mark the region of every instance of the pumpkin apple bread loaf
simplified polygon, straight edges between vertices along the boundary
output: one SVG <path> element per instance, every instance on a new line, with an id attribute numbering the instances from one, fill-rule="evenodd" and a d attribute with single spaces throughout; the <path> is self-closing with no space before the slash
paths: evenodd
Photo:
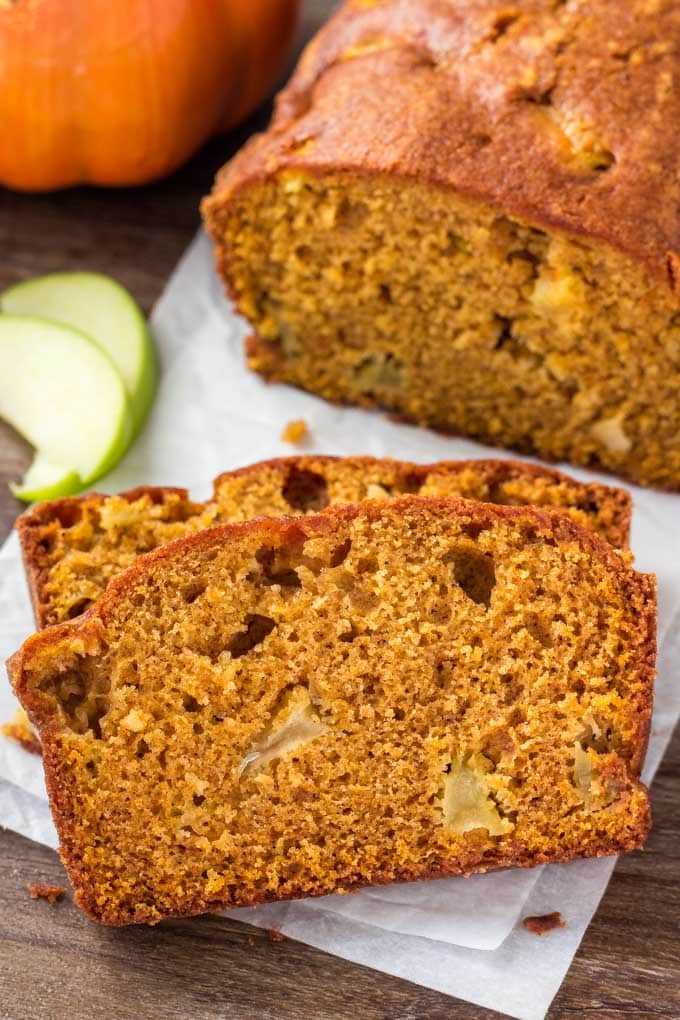
<path id="1" fill-rule="evenodd" d="M 615 853 L 641 846 L 649 825 L 648 797 L 639 777 L 649 729 L 655 650 L 655 579 L 631 571 L 628 558 L 561 515 L 464 501 L 406 496 L 329 509 L 317 516 L 259 520 L 210 528 L 145 555 L 112 581 L 103 597 L 79 619 L 49 628 L 29 639 L 8 664 L 16 692 L 40 732 L 51 804 L 76 900 L 91 916 L 106 923 L 154 922 L 164 917 L 356 888 L 364 884 L 438 877 Z"/>
<path id="2" fill-rule="evenodd" d="M 500 0 L 349 0 L 308 47 L 291 82 L 279 97 L 271 128 L 251 141 L 221 173 L 203 209 L 226 286 L 255 331 L 248 345 L 249 365 L 268 378 L 290 382 L 335 401 L 386 407 L 413 421 L 545 456 L 609 469 L 645 485 L 680 488 L 680 137 L 675 127 L 680 119 L 680 8 L 676 1 Z"/>
<path id="3" fill-rule="evenodd" d="M 516 462 L 484 460 L 439 463 L 426 466 L 386 459 L 311 456 L 286 458 L 263 462 L 221 475 L 215 482 L 213 498 L 205 503 L 192 502 L 185 490 L 168 488 L 141 488 L 116 496 L 91 495 L 44 503 L 21 515 L 17 524 L 38 627 L 79 616 L 101 593 L 112 576 L 130 565 L 139 555 L 169 541 L 213 525 L 265 516 L 274 517 L 315 513 L 330 505 L 416 492 L 428 496 L 456 496 L 504 504 L 533 504 L 564 512 L 575 522 L 592 529 L 616 547 L 627 548 L 632 502 L 624 490 L 596 484 L 584 484 L 554 471 Z"/>

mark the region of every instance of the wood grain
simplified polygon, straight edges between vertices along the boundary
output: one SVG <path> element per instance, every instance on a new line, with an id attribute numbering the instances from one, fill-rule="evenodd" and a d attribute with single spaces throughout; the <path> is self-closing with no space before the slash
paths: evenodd
<path id="1" fill-rule="evenodd" d="M 272 942 L 266 933 L 214 917 L 165 924 L 153 929 L 103 930 L 85 919 L 68 899 L 55 907 L 30 899 L 25 886 L 30 882 L 68 885 L 56 855 L 11 833 L 0 831 L 0 1018 L 7 1020 L 135 1020 L 158 1017 L 204 1020 L 261 1018 L 265 1020 L 421 1020 L 492 1020 L 495 1014 L 364 968 L 355 966 L 290 940 Z M 49 196 L 23 196 L 0 192 L 0 287 L 45 271 L 73 268 L 99 269 L 114 274 L 128 286 L 148 311 L 199 223 L 197 205 L 218 167 L 253 124 L 242 135 L 212 142 L 181 172 L 153 187 L 114 193 L 85 189 Z M 651 791 L 656 822 L 646 851 L 622 859 L 549 1017 L 609 1020 L 678 1020 L 680 1016 L 680 960 L 677 919 L 680 915 L 680 733 L 676 735 Z M 19 475 L 29 460 L 28 448 L 0 423 L 0 538 L 5 536 L 20 508 L 9 493 L 5 482 Z M 334 5 L 327 0 L 305 4 L 305 34 L 309 34 Z M 536 938 L 537 962 L 546 941 Z M 556 903 L 552 907 L 568 915 L 568 904 Z"/>

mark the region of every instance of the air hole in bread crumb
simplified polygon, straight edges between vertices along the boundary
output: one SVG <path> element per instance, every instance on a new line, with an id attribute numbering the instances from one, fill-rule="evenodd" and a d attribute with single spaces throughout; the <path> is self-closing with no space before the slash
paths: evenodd
<path id="1" fill-rule="evenodd" d="M 69 503 L 65 501 L 63 505 L 58 507 L 53 511 L 55 518 L 59 521 L 63 528 L 68 529 L 81 521 L 82 517 L 82 507 L 77 503 Z"/>
<path id="2" fill-rule="evenodd" d="M 68 671 L 61 677 L 56 692 L 57 698 L 62 707 L 67 725 L 74 733 L 81 734 L 91 731 L 96 739 L 101 739 L 101 730 L 100 721 L 108 710 L 108 701 L 107 694 L 109 677 L 93 679 Z"/>
<path id="3" fill-rule="evenodd" d="M 512 332 L 512 328 L 514 324 L 514 320 L 506 316 L 496 314 L 494 318 L 499 330 L 494 346 L 494 350 L 498 350 L 506 347 L 514 343 L 515 339 Z"/>
<path id="4" fill-rule="evenodd" d="M 68 619 L 73 619 L 82 615 L 91 604 L 93 600 L 89 598 L 81 598 L 70 606 L 67 613 Z"/>
<path id="5" fill-rule="evenodd" d="M 377 559 L 371 555 L 366 557 L 361 557 L 356 564 L 356 569 L 357 573 L 375 573 L 379 569 L 379 565 Z"/>
<path id="6" fill-rule="evenodd" d="M 584 155 L 584 159 L 586 160 L 588 168 L 595 172 L 602 173 L 612 168 L 617 163 L 616 156 L 610 150 L 604 149 L 597 149 Z"/>
<path id="7" fill-rule="evenodd" d="M 614 731 L 610 725 L 599 720 L 591 714 L 586 714 L 583 718 L 583 730 L 578 739 L 580 744 L 584 750 L 593 750 L 599 754 L 605 754 L 611 751 L 614 743 Z"/>
<path id="8" fill-rule="evenodd" d="M 516 23 L 522 15 L 516 10 L 508 10 L 497 13 L 492 25 L 492 33 L 489 40 L 492 44 L 496 42 L 507 34 L 515 23 Z"/>
<path id="9" fill-rule="evenodd" d="M 293 466 L 289 469 L 288 477 L 282 489 L 282 495 L 291 508 L 304 513 L 321 511 L 328 506 L 329 502 L 327 482 L 320 474 L 306 469 L 297 468 Z"/>
<path id="10" fill-rule="evenodd" d="M 506 495 L 505 490 L 505 481 L 494 481 L 489 485 L 488 492 L 485 498 L 485 502 L 492 503 L 498 505 L 522 505 L 521 500 Z"/>
<path id="11" fill-rule="evenodd" d="M 360 632 L 353 623 L 350 623 L 349 629 L 347 630 L 339 636 L 339 641 L 346 643 L 351 643 L 359 636 Z"/>
<path id="12" fill-rule="evenodd" d="M 553 639 L 550 625 L 536 613 L 529 613 L 524 624 L 529 634 L 545 648 L 549 648 L 553 646 Z"/>
<path id="13" fill-rule="evenodd" d="M 351 549 L 351 539 L 347 538 L 334 549 L 331 555 L 330 562 L 330 567 L 336 567 L 341 565 L 346 559 Z"/>
<path id="14" fill-rule="evenodd" d="M 195 697 L 189 695 L 183 696 L 183 707 L 186 712 L 191 713 L 195 713 L 201 710 L 201 706 Z"/>
<path id="15" fill-rule="evenodd" d="M 485 531 L 491 528 L 490 524 L 479 522 L 468 522 L 462 526 L 462 532 L 468 537 L 473 540 L 475 540 Z"/>
<path id="16" fill-rule="evenodd" d="M 335 225 L 339 227 L 355 228 L 360 226 L 366 220 L 369 215 L 369 208 L 365 203 L 359 202 L 352 202 L 345 197 L 341 201 L 337 209 L 335 220 Z"/>
<path id="17" fill-rule="evenodd" d="M 450 554 L 454 579 L 467 597 L 477 604 L 489 607 L 493 590 L 496 582 L 494 561 L 490 554 L 481 553 L 474 549 L 460 548 Z"/>
<path id="18" fill-rule="evenodd" d="M 422 489 L 426 479 L 421 475 L 416 472 L 408 472 L 399 478 L 397 485 L 398 491 L 403 494 L 416 494 Z"/>
<path id="19" fill-rule="evenodd" d="M 270 547 L 261 547 L 256 553 L 255 557 L 261 569 L 259 575 L 251 576 L 251 580 L 258 580 L 267 586 L 278 585 L 284 588 L 301 588 L 301 581 L 295 569 L 288 563 L 282 560 L 275 550 Z"/>
<path id="20" fill-rule="evenodd" d="M 527 524 L 524 530 L 525 541 L 530 544 L 540 544 L 544 546 L 556 547 L 556 539 L 552 536 L 542 533 L 537 526 L 533 524 Z M 536 594 L 539 595 L 543 593 L 542 590 L 537 590 Z"/>
<path id="21" fill-rule="evenodd" d="M 512 738 L 505 728 L 500 728 L 491 734 L 484 744 L 482 755 L 497 766 L 505 754 L 513 750 L 513 742 Z"/>
<path id="22" fill-rule="evenodd" d="M 470 255 L 470 247 L 465 238 L 451 230 L 447 230 L 446 235 L 447 241 L 446 245 L 442 250 L 442 254 L 446 256 L 453 256 L 461 254 L 466 255 Z"/>
<path id="23" fill-rule="evenodd" d="M 276 625 L 274 620 L 269 617 L 258 614 L 250 614 L 246 619 L 246 630 L 234 636 L 228 646 L 228 650 L 233 658 L 239 658 L 252 650 L 263 641 L 272 632 Z"/>
<path id="24" fill-rule="evenodd" d="M 526 713 L 521 707 L 515 707 L 512 711 L 508 718 L 508 725 L 515 728 L 523 724 L 526 720 Z M 515 694 L 512 700 L 515 701 L 519 699 L 521 692 L 521 688 L 519 684 L 517 684 Z"/>

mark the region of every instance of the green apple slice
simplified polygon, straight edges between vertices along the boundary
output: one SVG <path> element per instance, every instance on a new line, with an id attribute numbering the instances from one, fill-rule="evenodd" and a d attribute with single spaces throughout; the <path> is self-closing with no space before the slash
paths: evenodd
<path id="1" fill-rule="evenodd" d="M 62 465 L 51 462 L 43 454 L 38 451 L 20 484 L 10 482 L 10 489 L 17 498 L 29 502 L 59 498 L 77 493 L 82 487 L 82 481 L 77 471 L 70 471 Z"/>
<path id="2" fill-rule="evenodd" d="M 0 309 L 7 314 L 36 316 L 71 326 L 84 333 L 107 353 L 119 371 L 127 392 L 133 417 L 134 433 L 138 432 L 148 411 L 155 392 L 157 377 L 157 362 L 153 342 L 142 312 L 128 291 L 110 277 L 94 272 L 66 272 L 46 275 L 13 286 L 0 295 Z"/>
<path id="3" fill-rule="evenodd" d="M 105 473 L 122 457 L 132 437 L 132 416 L 122 379 L 109 357 L 85 335 L 69 327 L 37 318 L 0 315 L 0 415 L 36 448 L 37 456 L 23 481 L 13 489 L 18 497 L 27 501 L 60 497 L 81 489 Z"/>

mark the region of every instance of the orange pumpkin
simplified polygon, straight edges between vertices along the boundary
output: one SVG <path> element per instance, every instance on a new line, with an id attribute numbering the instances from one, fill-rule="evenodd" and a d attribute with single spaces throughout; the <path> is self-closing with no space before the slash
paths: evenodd
<path id="1" fill-rule="evenodd" d="M 299 0 L 0 0 L 0 184 L 20 190 L 49 190 L 82 183 L 113 186 L 141 184 L 171 172 L 184 162 L 208 137 L 241 121 L 265 98 L 281 70 L 296 23 Z"/>

